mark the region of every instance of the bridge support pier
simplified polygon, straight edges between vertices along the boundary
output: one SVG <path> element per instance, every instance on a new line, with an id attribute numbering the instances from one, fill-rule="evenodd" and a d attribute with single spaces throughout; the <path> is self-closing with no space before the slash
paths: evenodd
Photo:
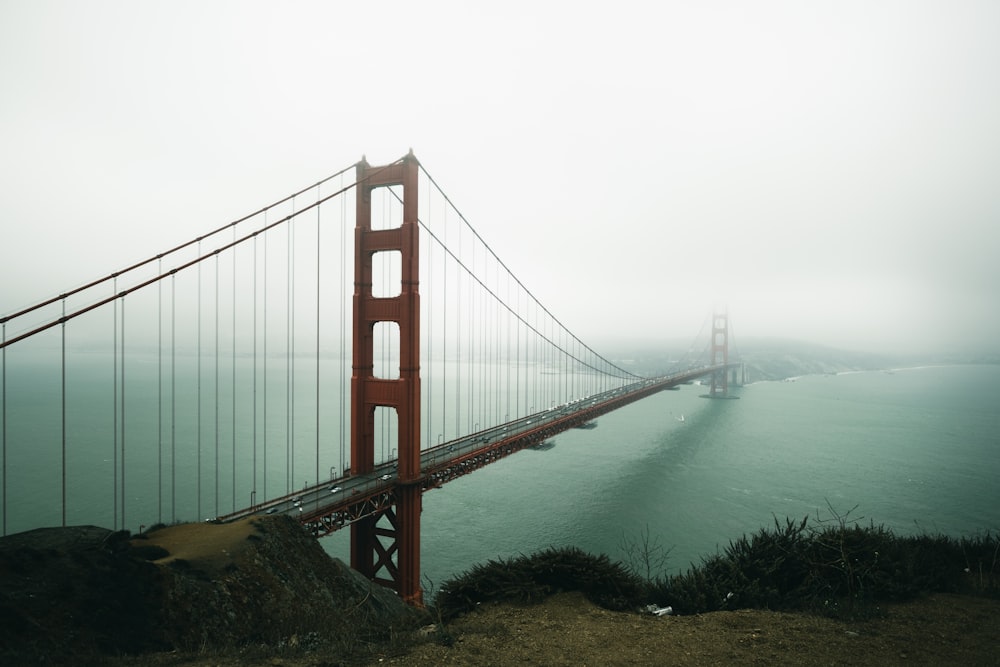
<path id="1" fill-rule="evenodd" d="M 419 606 L 423 603 L 419 578 L 421 491 L 418 481 L 420 476 L 419 259 L 417 207 L 418 163 L 412 152 L 397 163 L 373 168 L 363 159 L 357 165 L 356 207 L 353 366 L 351 386 L 351 468 L 354 475 L 371 473 L 375 468 L 374 430 L 376 407 L 389 407 L 397 410 L 398 467 L 393 506 L 382 512 L 351 525 L 351 566 L 369 578 L 394 588 L 405 602 Z M 375 378 L 373 349 L 374 327 L 378 322 L 395 322 L 399 329 L 399 379 Z M 400 185 L 403 189 L 403 219 L 399 228 L 372 230 L 371 193 L 374 188 Z M 374 297 L 372 287 L 373 256 L 380 252 L 398 252 L 401 257 L 402 274 L 399 295 L 390 297 Z"/>

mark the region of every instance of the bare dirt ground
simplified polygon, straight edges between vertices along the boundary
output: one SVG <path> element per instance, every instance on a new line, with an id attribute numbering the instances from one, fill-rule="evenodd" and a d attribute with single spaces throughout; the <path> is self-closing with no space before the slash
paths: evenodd
<path id="1" fill-rule="evenodd" d="M 225 524 L 203 523 L 183 524 L 162 528 L 145 536 L 142 543 L 162 547 L 170 554 L 156 562 L 166 564 L 178 560 L 185 560 L 208 571 L 214 571 L 220 569 L 231 562 L 233 556 L 246 545 L 247 536 L 256 531 L 252 517 Z"/>
<path id="2" fill-rule="evenodd" d="M 537 607 L 498 606 L 482 608 L 447 628 L 454 638 L 454 646 L 429 645 L 418 646 L 406 656 L 386 658 L 380 664 L 419 665 L 734 665 L 1000 665 L 1000 601 L 944 594 L 887 608 L 886 617 L 853 624 L 815 616 L 752 610 L 729 611 L 682 617 L 661 617 L 611 612 L 595 607 L 577 593 L 556 595 Z"/>
<path id="3" fill-rule="evenodd" d="M 1000 600 L 943 594 L 885 608 L 885 617 L 850 623 L 810 615 L 750 610 L 718 612 L 703 615 L 657 617 L 603 610 L 586 601 L 580 593 L 563 593 L 532 607 L 503 604 L 484 606 L 444 628 L 450 647 L 441 642 L 442 634 L 432 634 L 406 647 L 407 640 L 373 653 L 366 665 L 476 665 L 504 667 L 514 665 L 623 665 L 702 666 L 715 665 L 842 666 L 941 665 L 981 666 L 1000 665 Z M 240 665 L 279 667 L 323 667 L 357 663 L 343 662 L 338 656 L 315 653 L 256 654 L 252 651 L 238 655 L 188 656 L 165 654 L 142 657 L 122 664 L 233 667 Z"/>

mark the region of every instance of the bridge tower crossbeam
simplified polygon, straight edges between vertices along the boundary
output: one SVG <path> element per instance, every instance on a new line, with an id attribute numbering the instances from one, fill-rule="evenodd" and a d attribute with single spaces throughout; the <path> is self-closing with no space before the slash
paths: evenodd
<path id="1" fill-rule="evenodd" d="M 355 246 L 355 289 L 353 299 L 353 366 L 351 386 L 351 464 L 353 474 L 371 473 L 375 466 L 375 412 L 377 407 L 394 408 L 397 414 L 398 477 L 391 507 L 351 524 L 351 567 L 371 579 L 394 588 L 404 601 L 417 606 L 423 605 L 420 583 L 420 518 L 422 506 L 420 479 L 420 402 L 419 333 L 420 325 L 418 221 L 418 163 L 412 152 L 400 161 L 386 166 L 372 167 L 364 159 L 356 165 L 357 177 Z M 374 374 L 374 327 L 379 322 L 395 322 L 399 329 L 399 379 L 378 378 Z M 402 185 L 403 191 L 403 213 L 401 226 L 389 229 L 372 230 L 372 189 Z M 373 297 L 372 280 L 373 257 L 378 252 L 400 252 L 402 271 L 399 295 L 386 297 Z"/>

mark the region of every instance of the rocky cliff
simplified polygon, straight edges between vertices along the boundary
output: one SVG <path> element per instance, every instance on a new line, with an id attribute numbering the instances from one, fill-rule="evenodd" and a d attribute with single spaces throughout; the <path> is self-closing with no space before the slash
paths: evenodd
<path id="1" fill-rule="evenodd" d="M 414 627 L 426 620 L 423 613 L 402 603 L 394 593 L 368 581 L 323 551 L 321 546 L 288 517 L 255 517 L 232 524 L 190 524 L 159 528 L 137 536 L 89 526 L 39 529 L 0 539 L 0 663 L 49 662 L 81 663 L 94 656 L 128 654 L 175 649 L 225 648 L 254 644 L 325 647 L 350 652 L 359 641 L 378 641 L 391 631 Z"/>

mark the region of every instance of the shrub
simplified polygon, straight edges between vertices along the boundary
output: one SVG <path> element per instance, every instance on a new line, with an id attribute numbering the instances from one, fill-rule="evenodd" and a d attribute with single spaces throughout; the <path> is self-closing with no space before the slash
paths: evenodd
<path id="1" fill-rule="evenodd" d="M 929 593 L 968 590 L 986 595 L 997 595 L 1000 558 L 1000 540 L 989 535 L 958 540 L 940 535 L 897 536 L 883 526 L 849 519 L 849 513 L 841 515 L 831 509 L 832 519 L 796 522 L 786 518 L 784 525 L 775 519 L 774 529 L 763 529 L 749 537 L 745 536 L 732 541 L 723 553 L 706 558 L 685 573 L 648 582 L 649 600 L 673 606 L 676 613 L 699 613 L 728 608 L 757 608 L 791 610 L 810 610 L 834 616 L 855 617 L 879 614 L 879 602 L 904 600 Z"/>
<path id="2" fill-rule="evenodd" d="M 494 560 L 475 566 L 470 570 L 443 584 L 435 600 L 439 614 L 446 619 L 471 610 L 478 604 L 490 601 L 537 602 L 554 593 L 565 591 L 579 591 L 596 604 L 612 609 L 624 609 L 638 605 L 641 599 L 642 589 L 641 581 L 618 562 L 612 562 L 606 555 L 592 556 L 575 547 L 547 549 L 531 556 L 521 556 L 507 560 Z"/>
<path id="3" fill-rule="evenodd" d="M 896 536 L 890 529 L 830 510 L 831 519 L 774 520 L 774 526 L 735 539 L 721 552 L 707 557 L 681 575 L 642 577 L 641 573 L 659 570 L 667 553 L 647 532 L 636 540 L 621 539 L 628 564 L 613 562 L 606 556 L 593 556 L 574 548 L 549 549 L 533 555 L 481 564 L 443 585 L 435 601 L 444 620 L 473 609 L 477 604 L 490 601 L 536 602 L 557 591 L 580 591 L 594 603 L 613 610 L 638 608 L 648 603 L 672 606 L 676 614 L 689 614 L 740 608 L 810 611 L 849 619 L 880 614 L 879 603 L 905 600 L 935 592 L 970 592 L 1000 598 L 1000 539 L 987 533 L 973 538 L 956 539 L 941 535 Z"/>

